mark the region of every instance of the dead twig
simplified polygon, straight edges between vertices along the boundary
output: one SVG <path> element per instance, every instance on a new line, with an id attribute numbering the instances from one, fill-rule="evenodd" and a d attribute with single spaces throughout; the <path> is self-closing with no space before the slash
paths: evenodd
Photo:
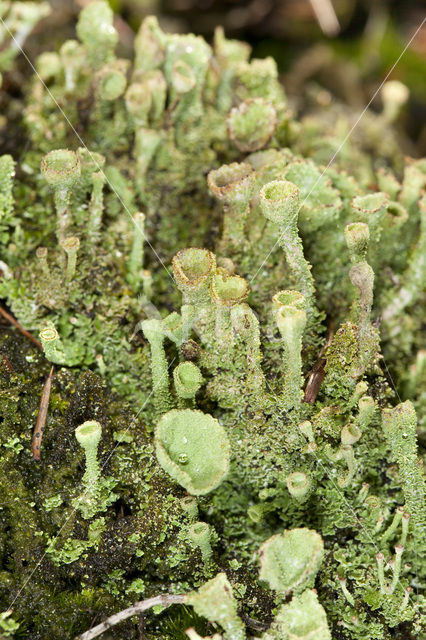
<path id="1" fill-rule="evenodd" d="M 308 379 L 305 390 L 303 401 L 309 404 L 313 404 L 315 401 L 325 376 L 325 365 L 326 361 L 323 355 L 326 349 L 331 343 L 334 333 L 334 323 L 331 321 L 327 334 L 326 341 L 321 349 L 317 360 L 313 367 L 308 375 Z"/>
<path id="2" fill-rule="evenodd" d="M 317 20 L 324 34 L 330 37 L 336 36 L 340 30 L 340 25 L 338 20 L 331 0 L 310 0 L 310 3 Z"/>
<path id="3" fill-rule="evenodd" d="M 15 373 L 15 371 L 11 363 L 5 354 L 2 354 L 2 356 L 4 363 L 6 367 L 11 373 Z"/>
<path id="4" fill-rule="evenodd" d="M 15 327 L 26 337 L 42 351 L 43 349 L 41 344 L 38 339 L 33 336 L 32 334 L 22 327 L 19 322 L 2 307 L 0 305 L 0 315 L 4 317 L 9 323 Z"/>
<path id="5" fill-rule="evenodd" d="M 49 404 L 51 389 L 54 367 L 52 366 L 49 374 L 44 385 L 39 407 L 36 423 L 34 429 L 31 449 L 33 458 L 38 461 L 40 460 L 40 452 L 43 433 L 46 422 Z"/>
<path id="6" fill-rule="evenodd" d="M 132 616 L 137 615 L 157 605 L 168 606 L 172 604 L 180 604 L 185 602 L 186 596 L 184 595 L 178 595 L 166 594 L 147 599 L 136 603 L 130 607 L 109 617 L 102 623 L 85 632 L 76 638 L 76 640 L 91 640 L 103 633 L 113 626 Z"/>
<path id="7" fill-rule="evenodd" d="M 243 614 L 240 614 L 241 618 L 246 625 L 247 626 L 257 631 L 264 631 L 268 629 L 270 627 L 271 621 L 268 623 L 266 623 L 255 620 L 252 618 Z"/>

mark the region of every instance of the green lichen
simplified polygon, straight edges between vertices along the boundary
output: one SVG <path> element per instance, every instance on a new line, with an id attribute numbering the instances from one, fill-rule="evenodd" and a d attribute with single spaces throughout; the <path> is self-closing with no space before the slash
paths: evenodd
<path id="1" fill-rule="evenodd" d="M 217 623 L 224 628 L 227 640 L 244 640 L 246 636 L 244 630 L 242 623 L 237 614 L 237 605 L 232 593 L 232 588 L 224 573 L 220 573 L 196 592 L 188 596 L 188 603 L 193 606 L 197 614 Z"/>
<path id="2" fill-rule="evenodd" d="M 36 58 L 37 75 L 23 82 L 22 97 L 15 98 L 30 144 L 0 158 L 0 296 L 17 321 L 39 339 L 43 350 L 5 323 L 0 334 L 0 570 L 1 634 L 52 640 L 77 637 L 97 621 L 139 600 L 163 593 L 188 594 L 185 604 L 145 616 L 146 640 L 171 640 L 223 635 L 225 639 L 405 640 L 425 635 L 425 530 L 423 457 L 426 357 L 421 331 L 423 321 L 426 165 L 424 159 L 403 158 L 393 124 L 407 96 L 400 84 L 385 85 L 382 113 L 367 112 L 329 167 L 329 159 L 350 130 L 355 115 L 333 98 L 327 110 L 309 106 L 300 120 L 290 110 L 272 58 L 250 60 L 249 45 L 229 39 L 218 28 L 212 46 L 198 36 L 164 32 L 154 17 L 145 18 L 135 38 L 132 59 L 117 58 L 118 33 L 110 5 L 96 0 L 81 10 L 75 37 Z M 55 368 L 39 462 L 31 457 L 32 433 L 51 362 Z M 138 620 L 129 619 L 110 631 L 111 637 L 139 638 Z M 10 42 L 3 52 L 10 65 L 14 55 Z M 81 438 L 89 424 L 94 440 Z M 25 10 L 13 28 L 20 30 Z"/>
<path id="3" fill-rule="evenodd" d="M 157 426 L 155 434 L 156 452 L 159 462 L 166 472 L 193 495 L 203 495 L 215 489 L 222 481 L 228 472 L 229 464 L 229 443 L 224 430 L 212 416 L 193 410 L 172 410 L 164 415 Z"/>
<path id="4" fill-rule="evenodd" d="M 301 593 L 314 579 L 323 558 L 323 543 L 320 536 L 314 531 L 307 529 L 294 529 L 275 536 L 264 542 L 259 551 L 261 568 L 260 573 L 260 579 L 266 581 L 272 589 L 282 596 L 292 593 Z"/>
<path id="5" fill-rule="evenodd" d="M 271 633 L 266 634 L 265 640 L 281 638 L 283 640 L 331 640 L 331 635 L 328 626 L 325 612 L 318 600 L 316 593 L 312 590 L 307 590 L 302 595 L 294 597 L 290 603 L 281 607 L 271 628 Z"/>

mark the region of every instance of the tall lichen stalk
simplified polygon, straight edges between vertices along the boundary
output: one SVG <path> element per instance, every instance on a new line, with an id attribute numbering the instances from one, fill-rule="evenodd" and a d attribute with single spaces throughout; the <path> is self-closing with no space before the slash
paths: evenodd
<path id="1" fill-rule="evenodd" d="M 419 442 L 424 440 L 425 351 L 420 332 L 424 299 L 425 159 L 384 158 L 378 140 L 395 136 L 392 125 L 403 104 L 404 91 L 385 84 L 383 114 L 368 113 L 369 147 L 350 139 L 334 165 L 324 170 L 322 127 L 330 115 L 320 109 L 311 120 L 299 121 L 289 109 L 274 59 L 250 59 L 249 45 L 226 38 L 218 28 L 212 46 L 196 35 L 165 33 L 153 16 L 145 19 L 136 35 L 132 60 L 117 58 L 118 38 L 109 4 L 96 0 L 80 11 L 76 37 L 35 60 L 37 74 L 28 82 L 22 118 L 32 146 L 18 157 L 0 156 L 0 295 L 21 325 L 41 340 L 43 354 L 10 328 L 0 334 L 0 495 L 0 571 L 1 633 L 53 640 L 78 636 L 97 619 L 159 594 L 182 594 L 186 605 L 145 619 L 147 640 L 198 639 L 209 633 L 208 620 L 217 624 L 215 639 L 307 640 L 416 638 L 425 633 L 425 479 Z M 50 362 L 55 369 L 39 462 L 31 458 L 31 429 Z M 127 616 L 117 634 L 136 639 L 141 629 Z M 343 123 L 349 127 L 348 113 L 335 101 Z M 81 139 L 56 109 L 52 94 Z"/>

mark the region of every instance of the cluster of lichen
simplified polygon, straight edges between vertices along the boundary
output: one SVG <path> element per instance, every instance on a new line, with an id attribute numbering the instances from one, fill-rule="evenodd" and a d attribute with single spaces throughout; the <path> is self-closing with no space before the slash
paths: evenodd
<path id="1" fill-rule="evenodd" d="M 11 331 L 2 332 L 0 454 L 2 506 L 0 513 L 0 603 L 4 603 L 0 629 L 45 638 L 73 637 L 91 624 L 95 615 L 103 617 L 140 599 L 161 593 L 186 593 L 195 613 L 190 620 L 203 634 L 202 616 L 215 623 L 226 640 L 258 637 L 267 640 L 347 638 L 351 640 L 419 637 L 424 632 L 426 551 L 425 479 L 417 446 L 417 417 L 424 408 L 425 352 L 420 343 L 425 275 L 426 162 L 383 153 L 383 140 L 395 140 L 392 123 L 407 96 L 399 82 L 384 85 L 382 114 L 368 113 L 362 136 L 349 140 L 332 165 L 323 166 L 327 149 L 340 140 L 324 137 L 329 113 L 299 122 L 288 108 L 273 59 L 249 61 L 250 48 L 217 32 L 213 48 L 198 36 L 165 34 L 152 17 L 144 21 L 136 37 L 134 61 L 118 59 L 114 53 L 118 38 L 108 4 L 93 1 L 80 13 L 76 39 L 38 58 L 23 114 L 31 144 L 18 163 L 8 155 L 0 157 L 1 294 L 20 323 L 40 338 L 44 354 Z M 39 463 L 31 459 L 31 435 L 44 378 L 53 362 L 55 374 Z M 184 637 L 189 622 L 176 629 L 179 614 L 165 613 L 147 623 L 148 640 Z M 137 626 L 130 621 L 120 626 L 116 637 L 137 637 Z M 350 119 L 341 115 L 340 142 L 350 129 Z"/>

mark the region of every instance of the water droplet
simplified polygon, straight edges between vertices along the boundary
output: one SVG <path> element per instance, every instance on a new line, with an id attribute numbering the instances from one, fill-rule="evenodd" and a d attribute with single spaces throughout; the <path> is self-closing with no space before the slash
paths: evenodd
<path id="1" fill-rule="evenodd" d="M 183 465 L 187 464 L 189 460 L 188 455 L 185 453 L 181 453 L 178 457 L 178 462 Z"/>

